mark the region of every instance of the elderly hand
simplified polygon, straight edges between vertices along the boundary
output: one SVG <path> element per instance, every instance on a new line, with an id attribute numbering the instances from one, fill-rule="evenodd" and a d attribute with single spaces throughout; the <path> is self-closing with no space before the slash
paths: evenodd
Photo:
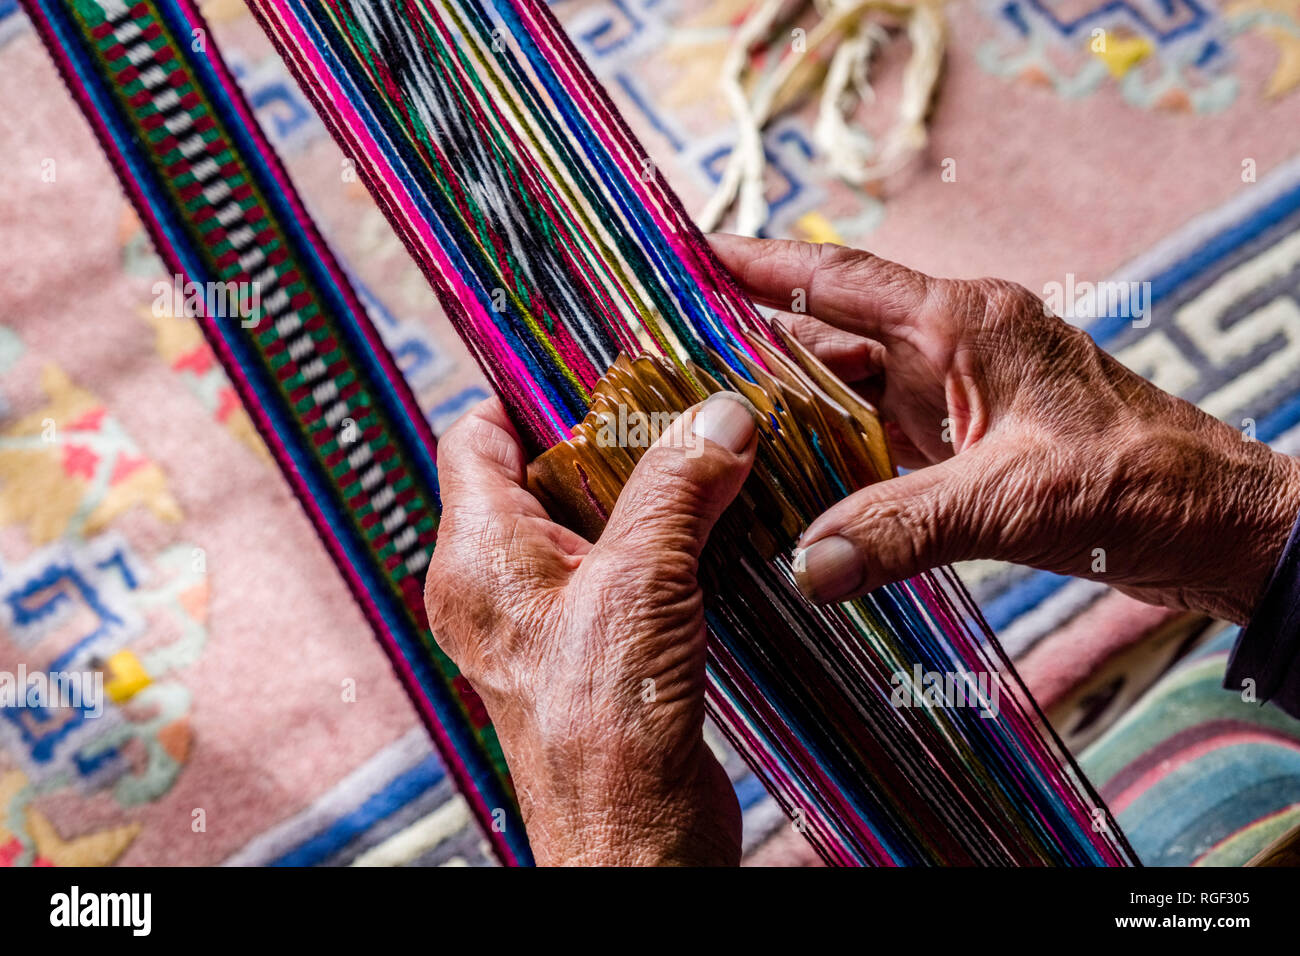
<path id="1" fill-rule="evenodd" d="M 444 514 L 424 593 L 430 625 L 440 644 L 480 695 L 495 726 L 513 778 L 535 858 L 539 863 L 736 864 L 740 854 L 740 810 L 726 774 L 704 742 L 705 624 L 696 561 L 715 522 L 738 492 L 752 465 L 757 441 L 754 418 L 740 397 L 723 392 L 685 413 L 639 461 L 601 537 L 594 545 L 552 521 L 524 485 L 526 463 L 519 442 L 498 401 L 485 402 L 458 421 L 439 444 L 439 473 Z"/>
<path id="2" fill-rule="evenodd" d="M 712 247 L 755 301 L 787 312 L 803 300 L 808 314 L 785 316 L 793 334 L 879 408 L 899 463 L 917 471 L 858 491 L 827 511 L 806 530 L 795 562 L 803 590 L 822 603 L 842 600 L 932 567 L 968 559 L 998 559 L 1102 581 L 1149 603 L 1195 609 L 1237 622 L 1248 620 L 1269 579 L 1300 506 L 1300 465 L 1138 377 L 1097 347 L 1088 335 L 1049 314 L 1041 301 L 1024 288 L 1002 280 L 938 280 L 869 254 L 835 246 L 715 235 Z"/>

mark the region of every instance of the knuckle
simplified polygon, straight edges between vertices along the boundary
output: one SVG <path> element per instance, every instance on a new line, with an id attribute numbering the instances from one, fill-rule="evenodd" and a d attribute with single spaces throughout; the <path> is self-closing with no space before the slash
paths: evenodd
<path id="1" fill-rule="evenodd" d="M 875 579 L 913 573 L 929 566 L 928 556 L 933 551 L 934 521 L 929 508 L 914 502 L 884 501 L 873 503 L 866 508 L 856 524 L 854 535 L 869 571 L 869 576 Z M 888 529 L 888 533 L 881 533 L 881 529 Z"/>
<path id="2" fill-rule="evenodd" d="M 982 325 L 996 334 L 997 339 L 1004 345 L 1014 345 L 1021 349 L 1028 344 L 1050 351 L 1057 357 L 1064 358 L 1064 353 L 1084 348 L 1091 350 L 1094 343 L 1087 333 L 1049 312 L 1041 298 L 1019 283 L 995 278 L 983 278 L 967 284 L 974 297 L 969 312 L 979 317 Z"/>
<path id="3" fill-rule="evenodd" d="M 954 283 L 952 294 L 958 310 L 972 326 L 968 344 L 990 378 L 1010 396 L 1027 386 L 1037 394 L 1065 374 L 1077 374 L 1078 370 L 1094 363 L 1095 345 L 1086 332 L 1049 313 L 1040 298 L 1020 284 L 996 277 Z"/>
<path id="4" fill-rule="evenodd" d="M 647 451 L 642 460 L 643 478 L 630 489 L 632 509 L 640 514 L 648 510 L 696 521 L 713 513 L 714 490 L 726 475 L 732 454 L 717 445 L 706 445 L 695 450 L 698 454 L 688 455 L 678 448 L 656 446 Z"/>
<path id="5" fill-rule="evenodd" d="M 473 436 L 486 424 L 471 412 L 460 416 L 448 428 L 439 440 L 439 450 L 444 454 L 449 451 L 454 451 L 472 445 Z"/>
<path id="6" fill-rule="evenodd" d="M 847 290 L 869 290 L 884 310 L 895 306 L 910 309 L 913 304 L 926 296 L 931 280 L 924 274 L 864 251 L 851 249 L 841 246 L 824 244 L 815 248 L 817 252 L 812 274 L 812 283 L 815 287 L 820 281 L 822 288 L 835 288 Z"/>
<path id="7" fill-rule="evenodd" d="M 670 595 L 695 588 L 699 568 L 697 532 L 689 520 L 665 515 L 650 524 L 643 524 L 619 543 L 612 553 L 602 552 L 603 563 L 624 572 L 635 570 L 637 581 L 650 582 L 650 586 L 636 589 L 624 595 L 633 601 L 666 599 Z"/>
<path id="8" fill-rule="evenodd" d="M 842 272 L 852 268 L 864 257 L 871 254 L 833 243 L 822 243 L 807 248 L 808 253 L 812 259 L 816 269 L 834 272 Z"/>
<path id="9" fill-rule="evenodd" d="M 521 452 L 513 437 L 497 425 L 472 412 L 462 416 L 455 421 L 439 441 L 440 457 L 453 468 L 468 459 L 481 458 L 521 474 L 523 467 Z"/>
<path id="10" fill-rule="evenodd" d="M 987 325 L 996 327 L 1008 324 L 1021 325 L 1028 321 L 1037 321 L 1045 318 L 1044 306 L 1041 300 L 1025 287 L 1015 282 L 999 278 L 985 277 L 962 284 L 974 300 L 970 312 L 979 317 Z"/>

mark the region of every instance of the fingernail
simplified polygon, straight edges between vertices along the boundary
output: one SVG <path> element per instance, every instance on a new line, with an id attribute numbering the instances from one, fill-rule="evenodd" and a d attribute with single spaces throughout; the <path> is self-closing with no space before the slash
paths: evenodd
<path id="1" fill-rule="evenodd" d="M 797 585 L 806 597 L 818 603 L 834 603 L 845 599 L 856 593 L 864 584 L 864 573 L 862 563 L 856 549 L 847 539 L 833 534 L 797 551 L 793 557 L 792 565 Z"/>
<path id="2" fill-rule="evenodd" d="M 708 439 L 736 453 L 744 452 L 748 447 L 756 428 L 755 412 L 749 402 L 740 394 L 733 392 L 719 392 L 710 396 L 695 415 L 692 424 L 693 434 Z"/>

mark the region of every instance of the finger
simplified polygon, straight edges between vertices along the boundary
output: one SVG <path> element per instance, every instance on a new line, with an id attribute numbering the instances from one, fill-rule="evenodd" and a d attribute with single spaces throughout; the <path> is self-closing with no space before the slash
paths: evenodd
<path id="1" fill-rule="evenodd" d="M 545 515 L 544 510 L 532 495 L 519 496 L 516 492 L 523 491 L 526 461 L 520 440 L 499 399 L 490 398 L 473 407 L 453 424 L 438 442 L 438 479 L 444 512 L 487 496 L 503 496 L 512 502 L 512 511 Z"/>
<path id="2" fill-rule="evenodd" d="M 684 413 L 641 458 L 621 494 L 593 554 L 600 553 L 602 560 L 614 560 L 641 574 L 667 568 L 688 567 L 693 575 L 694 564 L 718 518 L 738 493 L 753 464 L 757 439 L 756 412 L 744 398 L 733 392 L 718 393 Z"/>
<path id="3" fill-rule="evenodd" d="M 500 402 L 494 398 L 480 403 L 455 422 L 439 442 L 438 467 L 442 509 L 436 553 L 456 549 L 460 560 L 471 560 L 478 566 L 497 548 L 516 553 L 532 548 L 554 548 L 569 554 L 580 554 L 590 548 L 579 536 L 551 521 L 541 503 L 525 488 L 526 460 L 522 445 Z"/>
<path id="4" fill-rule="evenodd" d="M 786 313 L 779 313 L 774 320 L 789 334 L 806 347 L 839 378 L 850 385 L 881 374 L 884 369 L 885 347 L 875 340 L 846 332 L 809 315 Z"/>
<path id="5" fill-rule="evenodd" d="M 442 510 L 435 547 L 425 578 L 424 605 L 429 625 L 438 644 L 473 681 L 482 669 L 502 620 L 533 620 L 545 618 L 550 597 L 567 581 L 587 545 L 576 534 L 550 521 L 540 503 L 525 489 L 525 456 L 517 435 L 499 401 L 491 399 L 474 407 L 454 424 L 440 440 L 438 460 Z"/>
<path id="6" fill-rule="evenodd" d="M 814 521 L 801 538 L 793 561 L 796 581 L 804 595 L 818 603 L 837 603 L 941 565 L 972 557 L 981 506 L 977 473 L 981 468 L 977 451 L 870 486 L 844 499 Z"/>
<path id="7" fill-rule="evenodd" d="M 735 277 L 742 289 L 759 303 L 785 311 L 806 312 L 842 330 L 875 339 L 887 346 L 914 324 L 928 293 L 929 277 L 866 252 L 829 244 L 816 244 L 787 240 L 753 239 L 716 233 L 708 238 L 715 253 Z"/>

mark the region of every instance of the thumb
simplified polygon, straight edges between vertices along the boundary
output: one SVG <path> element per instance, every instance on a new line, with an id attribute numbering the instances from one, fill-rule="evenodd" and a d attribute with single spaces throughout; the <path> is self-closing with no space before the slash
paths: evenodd
<path id="1" fill-rule="evenodd" d="M 747 400 L 736 392 L 720 392 L 683 413 L 641 458 L 625 486 L 592 554 L 602 561 L 614 560 L 631 572 L 641 574 L 664 567 L 665 562 L 688 560 L 690 574 L 715 523 L 738 493 L 750 471 L 755 457 L 757 425 L 756 412 Z"/>
<path id="2" fill-rule="evenodd" d="M 803 594 L 815 603 L 838 603 L 942 565 L 967 558 L 975 538 L 977 495 L 978 452 L 971 452 L 893 479 L 873 484 L 846 498 L 818 517 L 803 534 L 792 562 L 796 581 Z"/>

